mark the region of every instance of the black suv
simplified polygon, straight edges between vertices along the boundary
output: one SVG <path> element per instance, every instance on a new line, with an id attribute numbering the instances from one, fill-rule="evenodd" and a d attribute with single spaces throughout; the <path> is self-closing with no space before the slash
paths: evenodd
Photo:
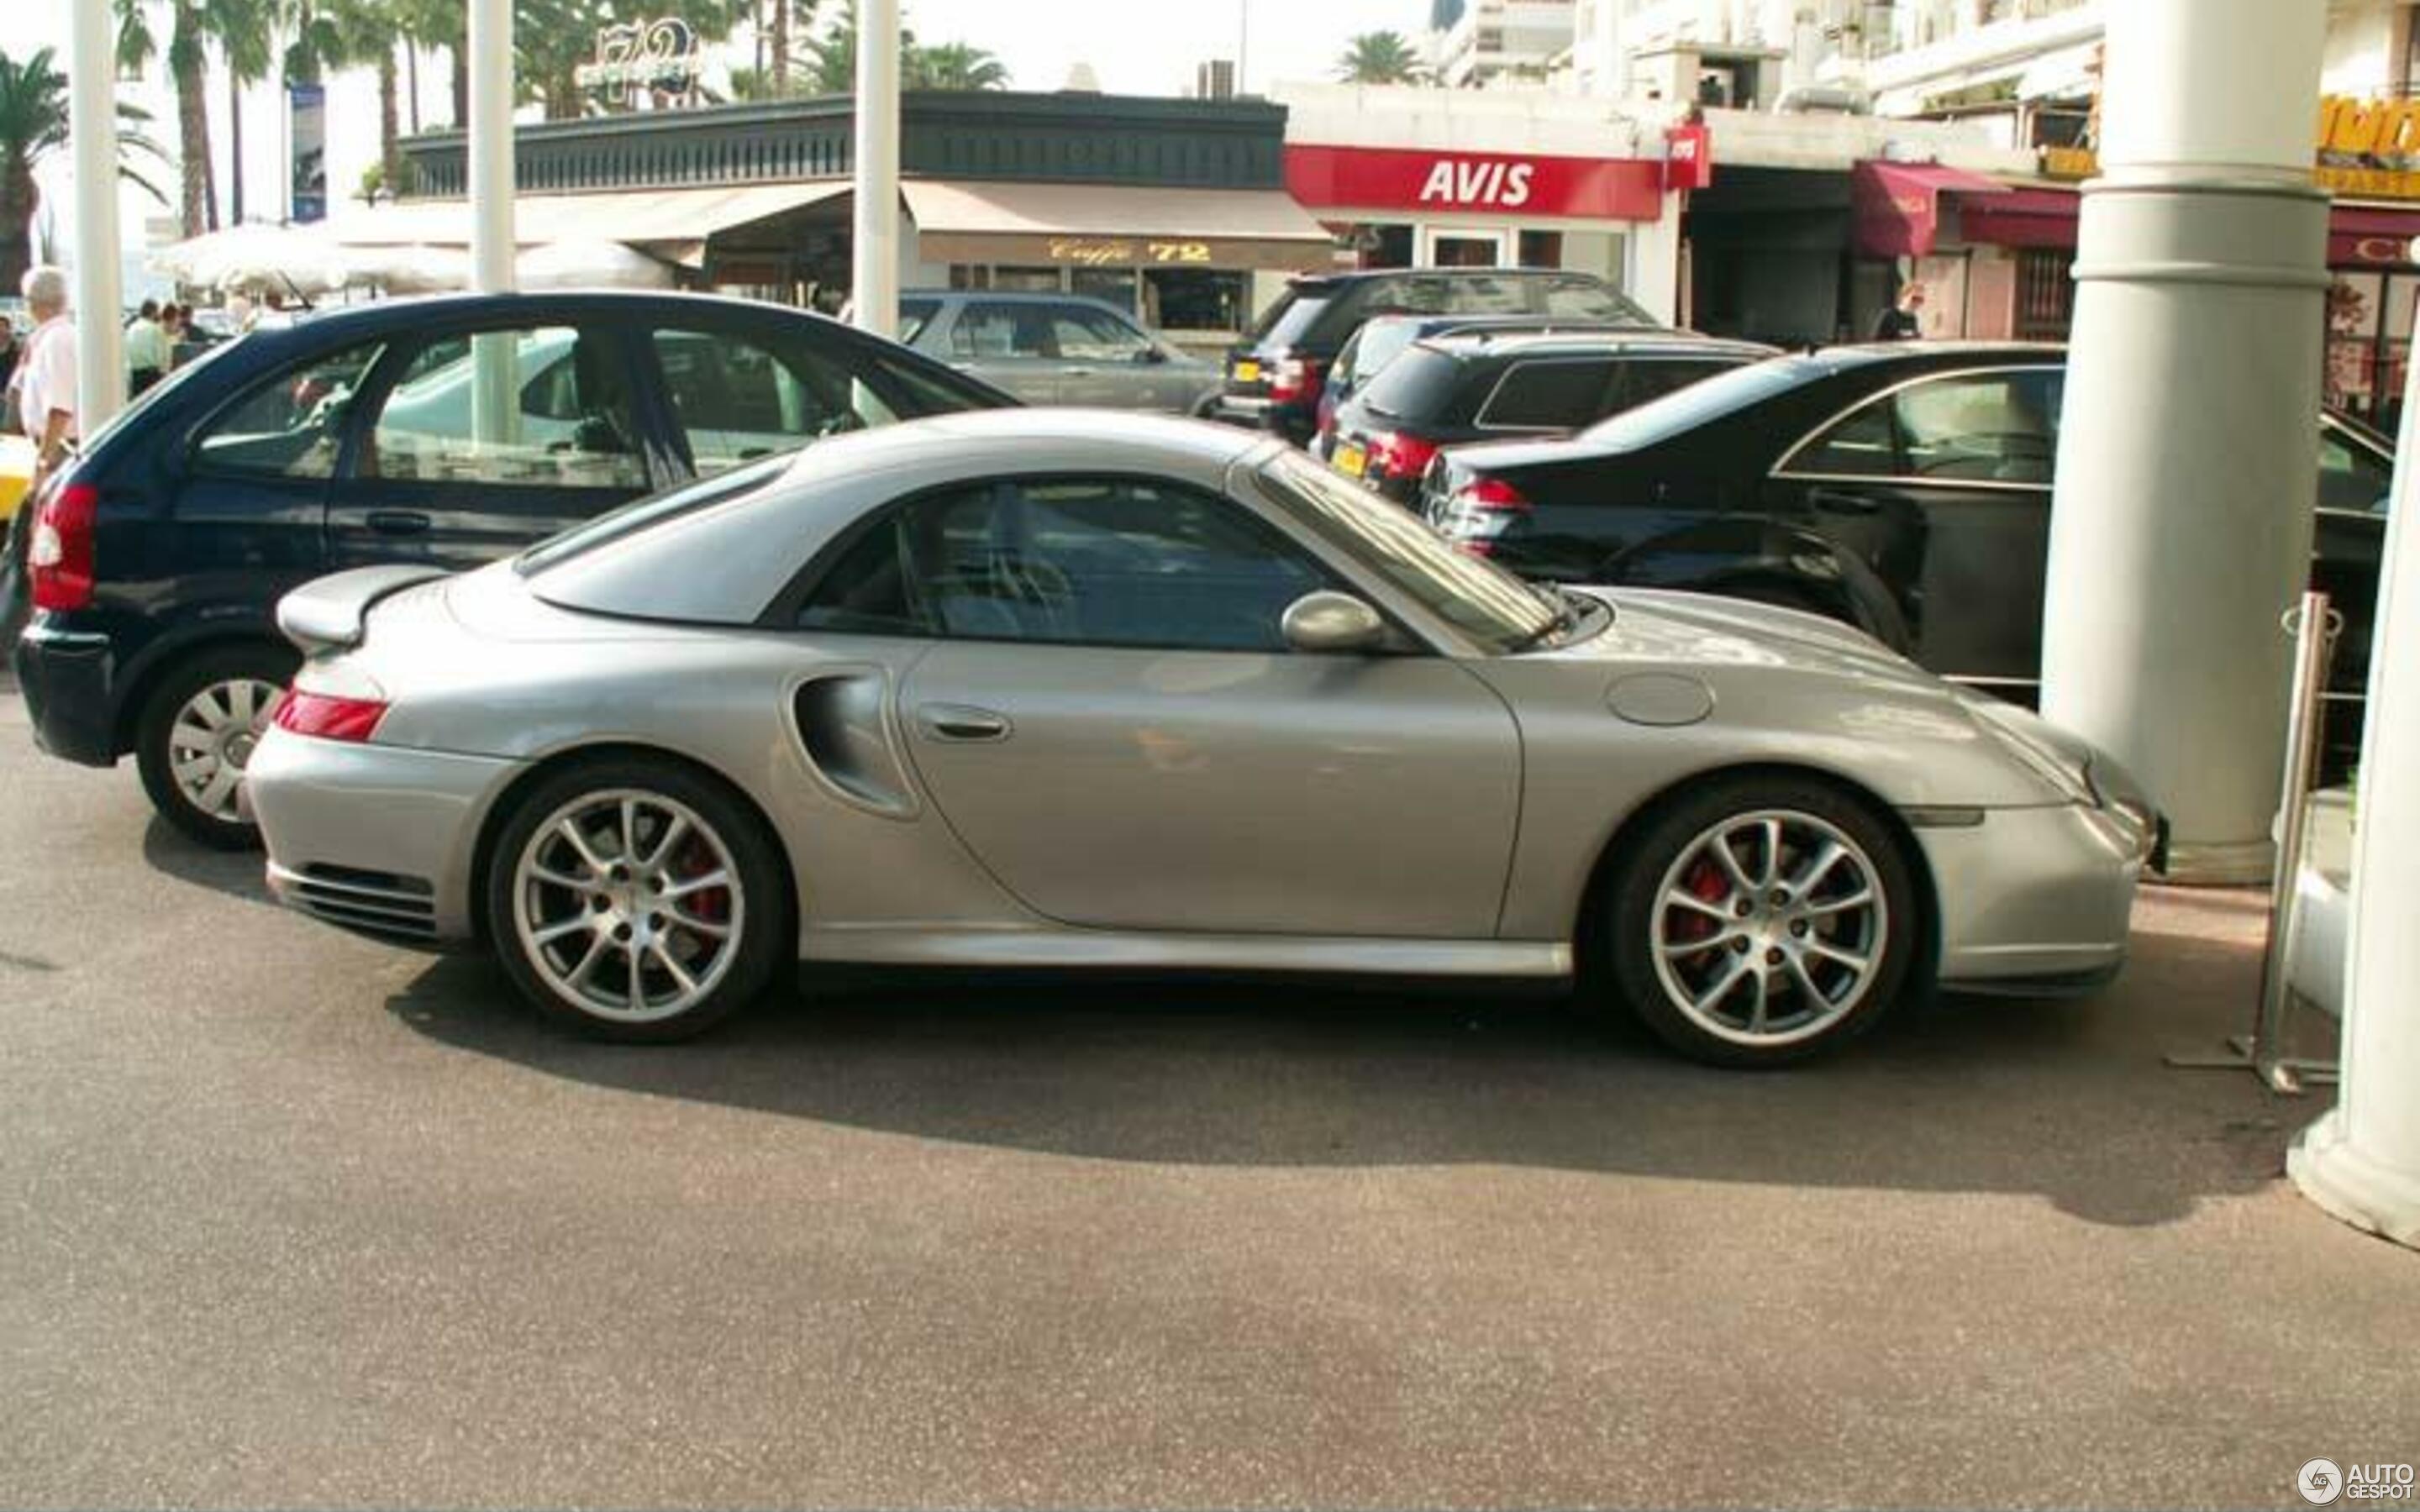
<path id="1" fill-rule="evenodd" d="M 1431 463 L 1444 447 L 1468 442 L 1565 434 L 1709 377 L 1778 354 L 1772 347 L 1675 332 L 1512 332 L 1483 329 L 1431 337 L 1415 343 L 1337 409 L 1325 454 L 1330 465 L 1394 501 L 1411 503 Z"/>
<path id="2" fill-rule="evenodd" d="M 1228 356 L 1224 381 L 1209 413 L 1215 419 L 1268 429 L 1304 445 L 1316 429 L 1321 391 L 1329 367 L 1349 338 L 1370 318 L 1383 315 L 1528 315 L 1655 328 L 1656 322 L 1612 285 L 1593 276 L 1569 271 L 1488 268 L 1371 270 L 1295 277 Z"/>
<path id="3" fill-rule="evenodd" d="M 273 628 L 273 605 L 287 589 L 333 570 L 391 562 L 471 567 L 646 494 L 836 433 L 933 413 L 1014 405 L 1008 395 L 897 345 L 787 307 L 679 294 L 566 293 L 392 301 L 317 314 L 225 345 L 147 393 L 34 499 L 26 558 L 33 613 L 13 657 L 39 744 L 52 755 L 100 766 L 132 753 L 154 805 L 178 828 L 211 846 L 240 847 L 256 839 L 238 804 L 242 766 L 297 659 Z"/>

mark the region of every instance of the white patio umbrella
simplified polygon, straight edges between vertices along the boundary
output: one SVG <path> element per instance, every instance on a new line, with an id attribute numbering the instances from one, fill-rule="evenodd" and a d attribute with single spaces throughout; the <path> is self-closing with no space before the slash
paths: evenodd
<path id="1" fill-rule="evenodd" d="M 326 294 L 343 289 L 352 276 L 345 251 L 317 228 L 244 224 L 175 243 L 150 254 L 147 266 L 183 284 L 226 292 Z"/>
<path id="2" fill-rule="evenodd" d="M 561 240 L 521 249 L 516 260 L 516 276 L 521 287 L 532 289 L 587 287 L 628 288 L 666 288 L 675 282 L 671 266 L 618 241 L 597 239 Z"/>

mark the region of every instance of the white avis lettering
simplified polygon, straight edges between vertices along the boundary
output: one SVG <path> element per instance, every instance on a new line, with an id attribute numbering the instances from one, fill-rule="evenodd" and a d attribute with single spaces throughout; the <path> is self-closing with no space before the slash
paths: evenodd
<path id="1" fill-rule="evenodd" d="M 1442 158 L 1434 164 L 1418 196 L 1420 202 L 1457 205 L 1490 205 L 1507 208 L 1516 208 L 1528 203 L 1534 169 L 1533 163 L 1473 162 Z"/>

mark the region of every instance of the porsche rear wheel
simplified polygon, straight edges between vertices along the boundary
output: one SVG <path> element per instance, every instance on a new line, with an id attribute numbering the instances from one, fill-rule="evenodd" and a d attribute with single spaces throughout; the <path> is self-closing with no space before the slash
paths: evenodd
<path id="1" fill-rule="evenodd" d="M 542 1011 L 602 1039 L 648 1041 L 678 1040 L 703 1031 L 762 995 L 789 947 L 779 851 L 756 816 L 717 783 L 673 764 L 619 759 L 571 767 L 527 792 L 507 820 L 493 851 L 488 887 L 489 936 L 516 983 Z"/>
<path id="2" fill-rule="evenodd" d="M 1611 895 L 1612 971 L 1631 1011 L 1668 1043 L 1694 1059 L 1745 1068 L 1783 1064 L 1835 1047 L 1866 1031 L 1887 1011 L 1906 982 L 1914 952 L 1924 934 L 1912 871 L 1899 836 L 1869 805 L 1821 781 L 1746 776 L 1711 784 L 1671 804 L 1632 844 Z"/>

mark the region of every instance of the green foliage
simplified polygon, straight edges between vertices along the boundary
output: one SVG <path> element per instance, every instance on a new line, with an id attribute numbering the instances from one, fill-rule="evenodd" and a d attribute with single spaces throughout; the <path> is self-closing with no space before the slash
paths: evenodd
<path id="1" fill-rule="evenodd" d="M 67 148 L 70 141 L 70 113 L 68 79 L 56 69 L 53 50 L 41 47 L 21 62 L 0 53 L 0 285 L 13 293 L 30 257 L 27 228 L 38 208 L 40 195 L 35 169 L 45 158 Z M 120 151 L 163 161 L 165 155 L 145 131 L 149 114 L 121 100 L 117 104 Z M 159 189 L 129 164 L 121 162 L 119 173 L 164 204 Z"/>
<path id="2" fill-rule="evenodd" d="M 1338 65 L 1338 77 L 1345 82 L 1376 85 L 1422 83 L 1426 76 L 1409 41 L 1399 32 L 1385 30 L 1360 34 L 1352 38 Z"/>

